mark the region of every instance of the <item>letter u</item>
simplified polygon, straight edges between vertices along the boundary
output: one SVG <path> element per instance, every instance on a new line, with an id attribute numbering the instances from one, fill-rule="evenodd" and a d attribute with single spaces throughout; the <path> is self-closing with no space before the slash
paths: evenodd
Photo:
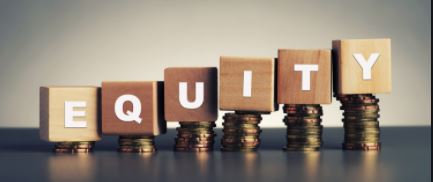
<path id="1" fill-rule="evenodd" d="M 192 102 L 191 103 L 188 99 L 187 84 L 187 82 L 180 82 L 179 85 L 179 101 L 182 107 L 189 109 L 196 109 L 200 107 L 203 103 L 204 101 L 204 83 L 202 82 L 196 82 L 195 89 L 195 100 Z"/>

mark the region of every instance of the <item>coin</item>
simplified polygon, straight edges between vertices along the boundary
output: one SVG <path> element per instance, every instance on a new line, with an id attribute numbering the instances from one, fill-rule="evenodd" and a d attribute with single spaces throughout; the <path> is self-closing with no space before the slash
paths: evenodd
<path id="1" fill-rule="evenodd" d="M 341 110 L 344 110 L 343 115 L 344 130 L 345 132 L 344 141 L 342 145 L 343 149 L 348 150 L 380 150 L 380 129 L 378 120 L 380 117 L 379 110 L 380 112 L 379 104 L 378 106 L 379 100 L 374 95 L 370 94 L 356 94 L 352 95 L 338 95 L 337 98 L 342 103 Z"/>
<path id="2" fill-rule="evenodd" d="M 59 142 L 55 143 L 54 147 L 53 152 L 58 153 L 87 153 L 92 152 L 95 142 L 89 141 L 77 141 L 73 142 Z"/>
<path id="3" fill-rule="evenodd" d="M 287 127 L 287 139 L 286 137 L 287 144 L 283 149 L 287 151 L 316 151 L 320 149 L 322 142 L 322 133 L 323 127 L 321 124 L 322 121 L 320 117 L 322 116 L 323 112 L 321 106 L 316 104 L 286 104 L 283 106 L 283 110 L 286 114 L 283 120 L 284 123 Z"/>
<path id="4" fill-rule="evenodd" d="M 180 127 L 177 128 L 178 133 L 175 139 L 175 143 L 174 148 L 175 151 L 194 152 L 202 152 L 213 151 L 214 139 L 216 135 L 213 129 L 216 125 L 214 121 L 190 121 L 186 122 L 181 120 Z"/>
<path id="5" fill-rule="evenodd" d="M 118 140 L 119 143 L 118 152 L 125 153 L 146 153 L 155 152 L 156 150 L 154 140 L 154 136 L 142 135 L 133 135 L 129 136 L 121 135 Z"/>
<path id="6" fill-rule="evenodd" d="M 156 150 L 156 149 L 152 147 L 148 148 L 138 147 L 134 147 L 133 150 L 133 152 L 140 153 L 148 153 L 155 152 Z"/>
<path id="7" fill-rule="evenodd" d="M 262 119 L 261 114 L 257 112 L 253 112 L 249 111 L 245 112 L 237 111 L 233 113 L 226 113 L 223 117 L 224 120 L 223 125 L 223 131 L 224 135 L 221 140 L 222 151 L 248 151 L 255 150 L 259 147 L 260 143 L 260 133 L 262 132 L 259 125 Z"/>

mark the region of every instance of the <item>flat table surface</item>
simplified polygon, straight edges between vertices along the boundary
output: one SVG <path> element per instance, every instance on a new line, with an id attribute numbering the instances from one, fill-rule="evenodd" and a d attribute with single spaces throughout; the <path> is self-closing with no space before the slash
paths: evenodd
<path id="1" fill-rule="evenodd" d="M 103 141 L 97 142 L 95 153 L 78 155 L 68 154 L 59 155 L 51 152 L 52 144 L 39 140 L 38 129 L 18 129 L 6 128 L 0 129 L 0 182 L 17 181 L 21 182 L 30 181 L 51 181 L 55 182 L 70 181 L 76 182 L 81 181 L 178 181 L 265 181 L 269 182 L 278 181 L 401 181 L 431 181 L 431 127 L 381 127 L 382 150 L 378 152 L 344 151 L 340 149 L 343 138 L 343 128 L 325 128 L 323 134 L 324 147 L 320 152 L 285 152 L 281 150 L 285 142 L 285 129 L 264 128 L 261 136 L 262 144 L 259 151 L 247 153 L 237 152 L 221 152 L 217 150 L 207 153 L 172 152 L 172 147 L 174 143 L 175 129 L 170 129 L 167 134 L 157 137 L 158 152 L 150 155 L 136 154 L 121 154 L 116 152 L 117 137 L 113 136 L 103 137 Z M 219 140 L 222 135 L 220 129 L 216 129 L 218 134 L 215 148 L 219 148 Z"/>

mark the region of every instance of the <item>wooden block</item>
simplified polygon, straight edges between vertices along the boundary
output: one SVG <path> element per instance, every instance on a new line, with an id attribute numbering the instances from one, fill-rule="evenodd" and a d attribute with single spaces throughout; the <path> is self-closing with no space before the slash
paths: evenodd
<path id="1" fill-rule="evenodd" d="M 332 96 L 331 93 L 331 50 L 296 50 L 280 49 L 278 52 L 278 92 L 277 92 L 279 104 L 330 104 Z"/>
<path id="2" fill-rule="evenodd" d="M 103 134 L 114 135 L 141 135 L 156 136 L 166 132 L 166 123 L 163 116 L 164 112 L 163 105 L 163 82 L 150 81 L 148 82 L 102 82 L 102 130 Z"/>
<path id="3" fill-rule="evenodd" d="M 83 141 L 97 141 L 101 139 L 99 125 L 99 119 L 98 106 L 100 89 L 97 87 L 40 87 L 40 137 L 44 140 L 52 142 Z"/>
<path id="4" fill-rule="evenodd" d="M 164 72 L 164 95 L 165 119 L 168 121 L 216 121 L 218 116 L 218 99 L 217 68 L 214 67 L 210 68 L 167 68 Z"/>
<path id="5" fill-rule="evenodd" d="M 392 85 L 391 80 L 391 39 L 353 39 L 351 40 L 337 40 L 333 41 L 333 49 L 334 67 L 335 73 L 334 77 L 335 81 L 335 89 L 337 93 L 342 94 L 382 93 L 387 93 L 391 92 Z"/>
<path id="6" fill-rule="evenodd" d="M 220 59 L 220 109 L 223 110 L 248 111 L 269 112 L 275 111 L 277 107 L 274 96 L 275 76 L 275 62 L 274 58 L 241 57 L 230 57 L 222 56 Z"/>

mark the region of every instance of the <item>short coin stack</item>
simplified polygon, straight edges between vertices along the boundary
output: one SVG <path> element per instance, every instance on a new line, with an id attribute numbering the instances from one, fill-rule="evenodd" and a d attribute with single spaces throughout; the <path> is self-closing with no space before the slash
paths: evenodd
<path id="1" fill-rule="evenodd" d="M 319 151 L 322 144 L 322 131 L 323 127 L 321 124 L 321 117 L 323 113 L 321 105 L 292 104 L 287 104 L 283 106 L 283 111 L 287 114 L 284 118 L 283 121 L 287 127 L 287 144 L 284 148 L 284 150 L 291 151 Z"/>
<path id="2" fill-rule="evenodd" d="M 223 130 L 224 135 L 221 140 L 222 151 L 256 151 L 260 144 L 260 136 L 261 130 L 259 124 L 262 119 L 261 115 L 255 112 L 236 112 L 234 113 L 228 113 L 224 115 Z"/>
<path id="3" fill-rule="evenodd" d="M 85 141 L 82 141 L 78 142 L 59 142 L 55 143 L 54 152 L 57 153 L 88 153 L 93 151 L 94 146 L 95 142 Z"/>
<path id="4" fill-rule="evenodd" d="M 343 149 L 348 150 L 380 150 L 380 131 L 378 119 L 380 117 L 379 112 L 379 106 L 378 104 L 379 100 L 374 95 L 370 94 L 358 94 L 354 95 L 338 95 L 337 98 L 342 104 L 341 110 L 344 110 L 344 117 L 343 119 L 345 134 L 343 146 Z"/>
<path id="5" fill-rule="evenodd" d="M 175 144 L 174 151 L 195 152 L 207 152 L 213 150 L 214 142 L 214 138 L 216 135 L 213 129 L 216 125 L 215 122 L 193 122 L 187 121 L 189 122 L 180 122 L 180 127 L 177 128 L 177 136 L 175 139 Z"/>
<path id="6" fill-rule="evenodd" d="M 118 142 L 119 144 L 118 151 L 124 153 L 149 153 L 157 151 L 155 145 L 154 140 L 154 136 L 124 136 L 120 135 L 119 138 Z"/>

